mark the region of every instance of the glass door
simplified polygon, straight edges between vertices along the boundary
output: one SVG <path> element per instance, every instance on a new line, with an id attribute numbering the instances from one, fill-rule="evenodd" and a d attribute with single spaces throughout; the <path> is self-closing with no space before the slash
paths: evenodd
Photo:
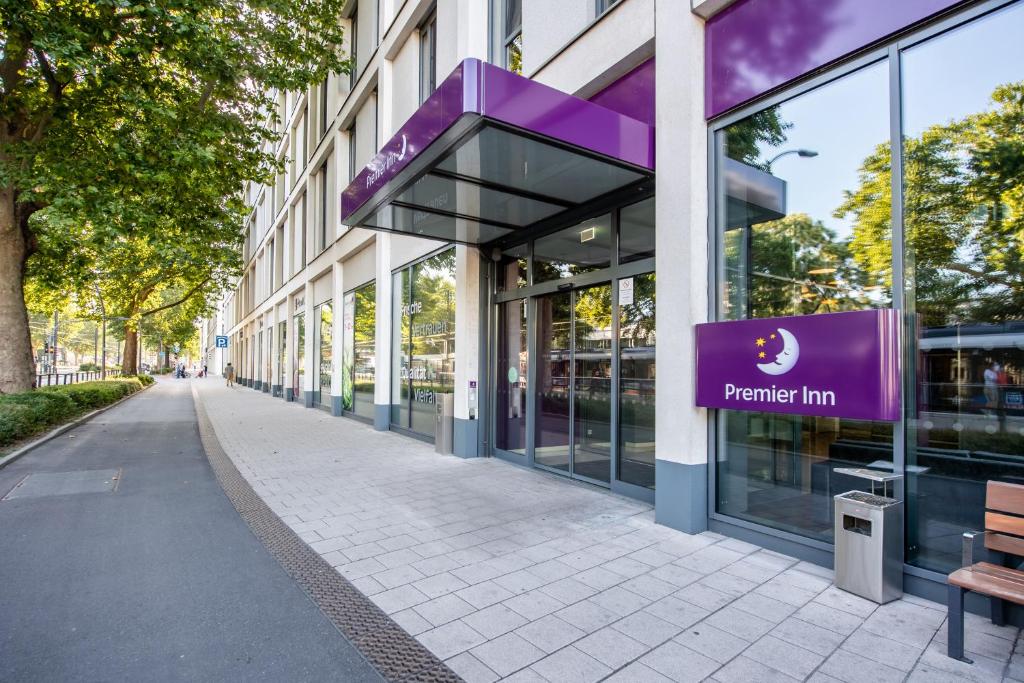
<path id="1" fill-rule="evenodd" d="M 605 284 L 577 290 L 561 292 L 537 298 L 537 377 L 535 399 L 534 464 L 597 483 L 609 484 L 611 465 L 612 348 L 611 285 Z"/>

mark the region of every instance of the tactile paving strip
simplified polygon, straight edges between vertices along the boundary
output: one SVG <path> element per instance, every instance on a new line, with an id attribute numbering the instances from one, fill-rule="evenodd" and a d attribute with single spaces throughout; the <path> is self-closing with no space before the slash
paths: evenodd
<path id="1" fill-rule="evenodd" d="M 325 615 L 381 675 L 390 681 L 415 682 L 458 683 L 463 680 L 389 617 L 314 551 L 274 513 L 250 486 L 221 447 L 199 396 L 193 388 L 193 395 L 202 442 L 208 458 L 221 486 L 240 515 L 276 560 L 310 597 Z"/>

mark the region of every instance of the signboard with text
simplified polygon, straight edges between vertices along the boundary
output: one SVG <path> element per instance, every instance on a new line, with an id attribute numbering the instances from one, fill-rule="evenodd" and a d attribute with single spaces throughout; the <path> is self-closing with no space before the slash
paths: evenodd
<path id="1" fill-rule="evenodd" d="M 892 309 L 883 309 L 700 324 L 696 326 L 697 371 L 696 404 L 703 407 L 875 420 L 897 421 L 900 415 L 899 317 Z"/>
<path id="2" fill-rule="evenodd" d="M 215 344 L 216 348 L 228 348 L 228 337 L 219 335 L 215 339 Z"/>

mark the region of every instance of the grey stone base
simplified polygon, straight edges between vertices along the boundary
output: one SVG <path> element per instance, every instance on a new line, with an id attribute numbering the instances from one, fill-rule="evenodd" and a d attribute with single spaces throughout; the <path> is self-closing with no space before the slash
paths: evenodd
<path id="1" fill-rule="evenodd" d="M 390 405 L 374 404 L 374 417 L 373 422 L 375 430 L 380 431 L 388 431 L 390 424 L 390 415 L 391 409 Z"/>
<path id="2" fill-rule="evenodd" d="M 262 382 L 258 380 L 254 381 L 253 386 L 254 390 L 259 391 L 263 390 L 262 389 Z"/>
<path id="3" fill-rule="evenodd" d="M 467 458 L 478 457 L 479 453 L 478 444 L 478 420 L 472 420 L 460 418 L 454 418 L 454 435 L 453 454 L 459 457 Z"/>
<path id="4" fill-rule="evenodd" d="M 280 385 L 272 385 L 272 389 L 271 393 L 273 397 L 278 397 L 282 396 L 283 392 L 283 387 Z"/>
<path id="5" fill-rule="evenodd" d="M 293 387 L 288 387 L 285 389 L 285 393 L 284 397 L 286 401 L 291 402 L 295 400 L 295 395 Z"/>
<path id="6" fill-rule="evenodd" d="M 657 523 L 691 534 L 707 530 L 708 526 L 707 502 L 708 470 L 707 463 L 693 464 L 685 464 L 657 459 L 655 475 L 658 492 L 655 503 L 655 518 Z"/>
<path id="7" fill-rule="evenodd" d="M 342 416 L 343 406 L 342 396 L 337 396 L 331 395 L 331 414 L 334 416 Z"/>
<path id="8" fill-rule="evenodd" d="M 314 406 L 314 391 L 304 391 L 304 405 L 306 408 L 310 408 Z"/>
<path id="9" fill-rule="evenodd" d="M 261 390 L 265 393 L 270 393 L 271 391 L 271 386 L 269 382 L 265 382 L 261 383 Z"/>

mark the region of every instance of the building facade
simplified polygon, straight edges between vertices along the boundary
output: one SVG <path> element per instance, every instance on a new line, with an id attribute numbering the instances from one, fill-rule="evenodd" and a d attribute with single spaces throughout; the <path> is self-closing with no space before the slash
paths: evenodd
<path id="1" fill-rule="evenodd" d="M 933 598 L 958 560 L 961 532 L 982 526 L 985 480 L 1019 480 L 1024 454 L 1024 83 L 1024 1 L 749 0 L 363 0 L 349 3 L 343 17 L 357 69 L 303 92 L 278 97 L 283 171 L 271 186 L 245 188 L 252 210 L 245 247 L 246 271 L 221 307 L 230 357 L 244 386 L 413 438 L 433 440 L 439 408 L 453 412 L 455 456 L 501 458 L 519 466 L 540 468 L 654 503 L 658 522 L 690 533 L 710 528 L 830 566 L 833 552 L 832 495 L 859 485 L 836 469 L 859 467 L 903 475 L 894 484 L 906 512 L 905 586 Z M 893 310 L 891 376 L 884 387 L 897 401 L 886 419 L 855 419 L 841 405 L 803 412 L 697 406 L 697 324 Z M 752 350 L 760 360 L 790 352 L 789 336 L 773 329 Z M 804 342 L 804 370 L 814 373 L 813 350 Z"/>

